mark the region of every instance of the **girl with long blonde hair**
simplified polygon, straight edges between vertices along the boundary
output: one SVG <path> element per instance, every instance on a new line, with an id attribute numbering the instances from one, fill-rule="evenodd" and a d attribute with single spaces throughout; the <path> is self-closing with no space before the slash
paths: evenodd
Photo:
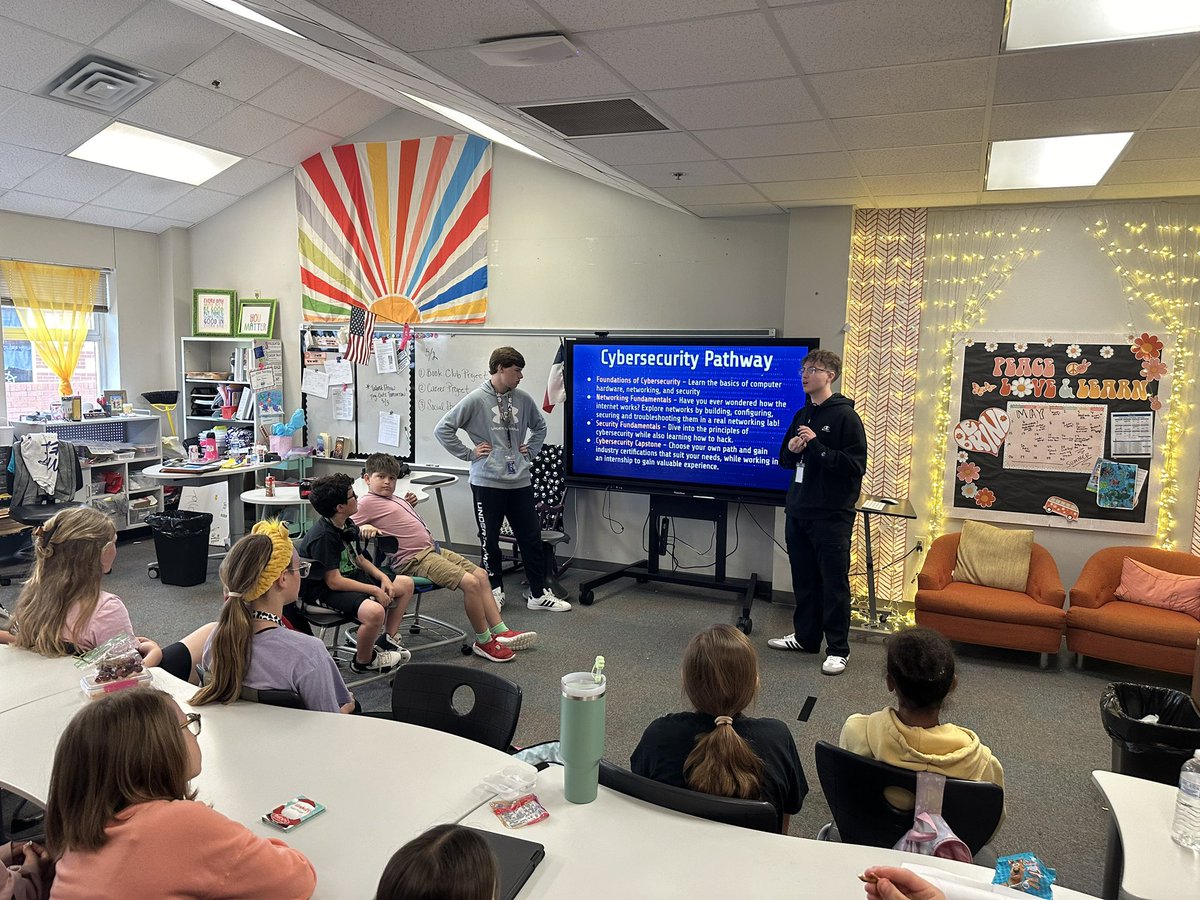
<path id="1" fill-rule="evenodd" d="M 757 654 L 745 635 L 728 624 L 714 625 L 693 637 L 686 648 L 682 669 L 683 688 L 695 711 L 666 715 L 649 724 L 630 760 L 633 772 L 669 784 L 709 794 L 747 799 L 764 799 L 771 802 L 781 817 L 782 830 L 787 831 L 788 817 L 800 810 L 808 786 L 790 730 L 785 723 L 773 718 L 751 718 L 742 713 L 757 697 L 759 682 Z"/>

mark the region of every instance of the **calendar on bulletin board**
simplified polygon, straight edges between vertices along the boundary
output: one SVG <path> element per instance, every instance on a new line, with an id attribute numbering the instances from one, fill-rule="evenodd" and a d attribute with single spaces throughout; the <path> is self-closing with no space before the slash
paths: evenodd
<path id="1" fill-rule="evenodd" d="M 1165 436 L 1165 407 L 1169 393 L 1170 366 L 1161 337 L 1148 333 L 1132 336 L 1102 335 L 1047 336 L 1022 333 L 979 333 L 957 336 L 946 447 L 945 504 L 949 516 L 1031 525 L 1052 525 L 1128 533 L 1150 533 L 1155 529 L 1161 447 Z"/>

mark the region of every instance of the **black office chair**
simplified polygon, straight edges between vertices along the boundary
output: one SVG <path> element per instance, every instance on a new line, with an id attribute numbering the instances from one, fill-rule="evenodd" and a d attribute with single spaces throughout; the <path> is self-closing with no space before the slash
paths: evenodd
<path id="1" fill-rule="evenodd" d="M 772 804 L 764 800 L 752 800 L 712 795 L 666 784 L 634 773 L 603 758 L 600 762 L 599 782 L 603 786 L 649 803 L 689 815 L 743 828 L 779 834 L 782 829 L 782 817 Z"/>
<path id="2" fill-rule="evenodd" d="M 295 691 L 278 689 L 259 690 L 243 686 L 239 696 L 241 700 L 292 709 L 305 710 L 306 708 L 299 693 Z M 207 667 L 197 663 L 195 667 L 200 685 L 204 686 L 210 677 L 210 673 Z"/>
<path id="3" fill-rule="evenodd" d="M 842 842 L 891 849 L 913 825 L 914 809 L 895 806 L 886 795 L 889 788 L 908 792 L 915 798 L 917 773 L 862 756 L 820 740 L 814 747 L 818 777 Z M 1004 790 L 995 783 L 946 778 L 941 815 L 974 855 L 980 853 L 997 829 L 1004 814 Z M 818 835 L 819 839 L 828 840 L 830 826 L 826 824 Z"/>
<path id="4" fill-rule="evenodd" d="M 478 742 L 493 748 L 509 752 L 521 710 L 523 697 L 521 686 L 490 672 L 465 666 L 435 663 L 411 663 L 397 670 L 393 684 L 391 719 L 396 721 L 423 726 Z M 467 688 L 473 696 L 470 708 L 461 712 L 456 708 L 455 695 L 462 688 Z"/>
<path id="5" fill-rule="evenodd" d="M 43 524 L 60 511 L 82 505 L 73 499 L 83 484 L 82 470 L 74 444 L 61 440 L 57 441 L 57 479 L 53 490 L 47 490 L 33 479 L 26 464 L 26 452 L 37 452 L 46 435 L 41 432 L 23 436 L 13 447 L 14 471 L 12 498 L 9 515 L 12 520 L 25 525 L 36 526 Z"/>
<path id="6" fill-rule="evenodd" d="M 546 443 L 531 463 L 532 486 L 535 498 L 535 510 L 540 520 L 543 557 L 544 578 L 547 585 L 557 597 L 568 598 L 570 594 L 558 579 L 567 567 L 558 565 L 555 549 L 557 545 L 570 542 L 570 538 L 563 530 L 566 487 L 562 446 Z M 506 520 L 502 526 L 499 541 L 509 547 L 511 554 L 507 559 L 510 571 L 515 571 L 521 567 L 520 549 Z"/>

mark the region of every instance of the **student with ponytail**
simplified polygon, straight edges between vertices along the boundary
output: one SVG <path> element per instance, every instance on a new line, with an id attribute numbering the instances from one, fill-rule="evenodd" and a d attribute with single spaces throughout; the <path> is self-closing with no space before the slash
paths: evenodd
<path id="1" fill-rule="evenodd" d="M 226 599 L 219 621 L 203 651 L 203 661 L 210 674 L 204 687 L 192 698 L 192 705 L 239 700 L 243 688 L 296 691 L 309 710 L 350 713 L 357 707 L 323 641 L 287 628 L 283 620 L 283 606 L 295 601 L 308 564 L 300 562 L 289 537 L 286 524 L 276 521 L 262 521 L 232 547 L 219 569 Z"/>
<path id="2" fill-rule="evenodd" d="M 747 717 L 742 712 L 754 702 L 759 686 L 757 658 L 754 648 L 744 634 L 727 624 L 713 626 L 691 638 L 683 660 L 683 689 L 696 711 L 670 714 L 654 721 L 646 730 L 631 758 L 633 772 L 665 783 L 705 793 L 738 798 L 767 800 L 777 809 L 786 832 L 789 816 L 798 812 L 809 789 L 789 727 L 777 719 Z"/>

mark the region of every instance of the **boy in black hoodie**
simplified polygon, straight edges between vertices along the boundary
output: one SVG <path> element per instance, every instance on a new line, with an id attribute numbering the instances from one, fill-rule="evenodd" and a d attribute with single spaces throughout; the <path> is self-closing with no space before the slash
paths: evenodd
<path id="1" fill-rule="evenodd" d="M 855 509 L 866 465 L 867 445 L 862 421 L 854 409 L 854 401 L 832 391 L 832 384 L 840 376 L 841 358 L 833 351 L 815 350 L 802 361 L 802 382 L 808 401 L 793 419 L 780 450 L 779 465 L 797 472 L 787 494 L 785 536 L 796 604 L 793 634 L 767 641 L 772 648 L 818 654 L 824 635 L 827 657 L 822 666 L 823 673 L 836 676 L 845 670 L 849 653 L 850 589 L 849 582 L 850 548 Z"/>

